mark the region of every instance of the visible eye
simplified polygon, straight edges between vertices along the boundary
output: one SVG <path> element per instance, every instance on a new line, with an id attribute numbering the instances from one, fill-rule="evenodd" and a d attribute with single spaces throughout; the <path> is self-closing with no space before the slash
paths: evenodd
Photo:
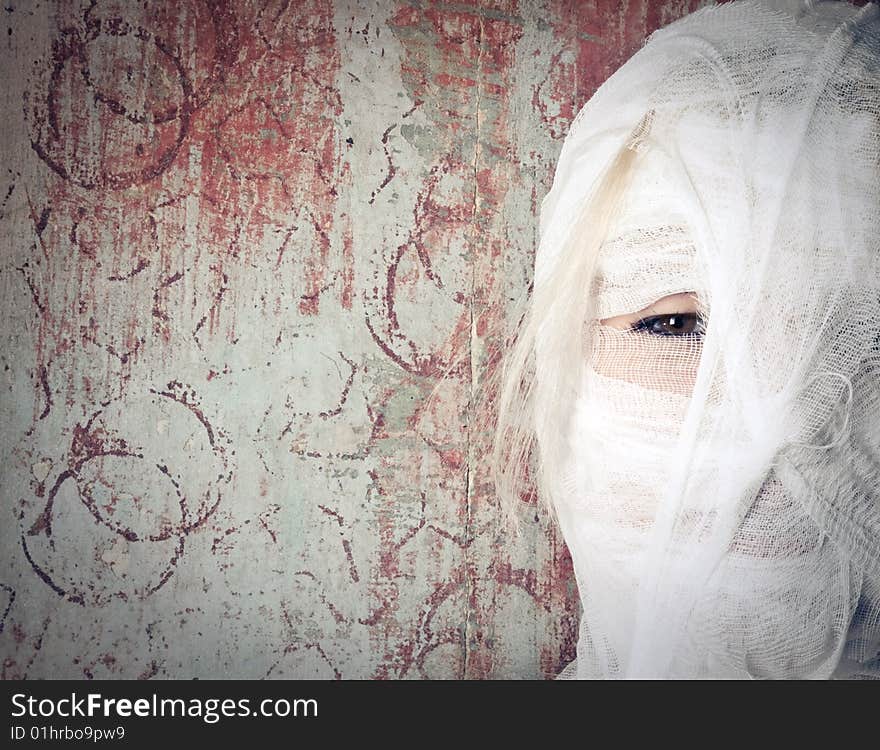
<path id="1" fill-rule="evenodd" d="M 646 317 L 632 324 L 630 329 L 658 336 L 686 336 L 701 337 L 705 332 L 704 320 L 696 313 L 673 313 Z"/>

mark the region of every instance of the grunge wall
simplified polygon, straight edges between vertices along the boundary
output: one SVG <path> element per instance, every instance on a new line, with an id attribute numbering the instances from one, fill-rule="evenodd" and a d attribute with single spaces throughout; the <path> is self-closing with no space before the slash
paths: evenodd
<path id="1" fill-rule="evenodd" d="M 531 274 L 538 214 L 567 125 L 598 85 L 658 27 L 686 13 L 693 2 L 534 0 L 464 3 L 347 0 L 5 1 L 2 11 L 3 132 L 0 183 L 0 303 L 2 310 L 0 649 L 3 677 L 149 677 L 551 678 L 574 656 L 579 610 L 569 557 L 540 509 L 519 539 L 504 531 L 485 471 L 486 431 L 475 418 L 474 393 Z"/>

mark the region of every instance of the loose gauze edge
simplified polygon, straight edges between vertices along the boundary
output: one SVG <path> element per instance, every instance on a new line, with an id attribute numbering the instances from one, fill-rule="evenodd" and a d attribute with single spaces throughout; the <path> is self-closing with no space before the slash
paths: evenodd
<path id="1" fill-rule="evenodd" d="M 552 504 L 573 558 L 583 609 L 577 657 L 561 677 L 851 677 L 880 675 L 880 199 L 880 24 L 876 5 L 770 3 L 745 1 L 705 8 L 655 33 L 638 53 L 605 83 L 577 116 L 564 143 L 551 192 L 543 202 L 533 298 L 535 434 L 543 497 Z M 666 274 L 667 289 L 695 291 L 708 318 L 707 334 L 698 341 L 645 342 L 645 333 L 607 332 L 595 320 L 652 297 L 651 280 Z M 647 206 L 638 196 L 640 168 L 663 181 L 664 202 Z M 660 214 L 675 216 L 653 238 L 670 252 L 650 252 L 651 233 L 638 232 Z M 628 256 L 639 267 L 602 289 L 609 268 L 625 269 Z M 679 347 L 658 359 L 656 346 Z"/>

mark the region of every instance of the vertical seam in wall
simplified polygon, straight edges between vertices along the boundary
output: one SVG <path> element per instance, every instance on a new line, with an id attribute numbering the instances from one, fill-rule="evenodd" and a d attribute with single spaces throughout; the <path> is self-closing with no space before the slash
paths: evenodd
<path id="1" fill-rule="evenodd" d="M 475 367 L 474 358 L 475 339 L 474 320 L 477 254 L 479 247 L 477 236 L 479 229 L 477 217 L 479 196 L 478 180 L 479 162 L 481 154 L 481 99 L 483 79 L 484 30 L 482 9 L 478 7 L 477 14 L 479 23 L 478 54 L 476 76 L 475 127 L 475 137 L 472 178 L 474 182 L 473 186 L 470 254 L 470 273 L 468 343 L 468 389 L 466 443 L 465 504 L 465 549 L 466 611 L 464 643 L 463 677 L 469 677 L 469 654 L 475 614 L 473 606 L 476 599 L 476 581 L 470 566 L 471 546 L 473 542 L 472 531 L 472 498 L 473 480 L 471 472 L 472 452 L 471 431 L 473 427 Z"/>

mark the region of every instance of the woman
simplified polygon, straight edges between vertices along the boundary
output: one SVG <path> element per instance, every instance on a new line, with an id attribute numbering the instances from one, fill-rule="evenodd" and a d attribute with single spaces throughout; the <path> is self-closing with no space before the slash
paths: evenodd
<path id="1" fill-rule="evenodd" d="M 880 17 L 877 6 L 743 1 L 703 9 L 661 30 L 595 94 L 575 119 L 561 153 L 553 186 L 542 207 L 542 232 L 529 311 L 505 366 L 495 450 L 496 486 L 508 505 L 522 495 L 530 453 L 537 471 L 538 496 L 553 510 L 572 555 L 583 608 L 577 658 L 562 677 L 721 677 L 815 678 L 880 676 L 880 143 Z"/>

